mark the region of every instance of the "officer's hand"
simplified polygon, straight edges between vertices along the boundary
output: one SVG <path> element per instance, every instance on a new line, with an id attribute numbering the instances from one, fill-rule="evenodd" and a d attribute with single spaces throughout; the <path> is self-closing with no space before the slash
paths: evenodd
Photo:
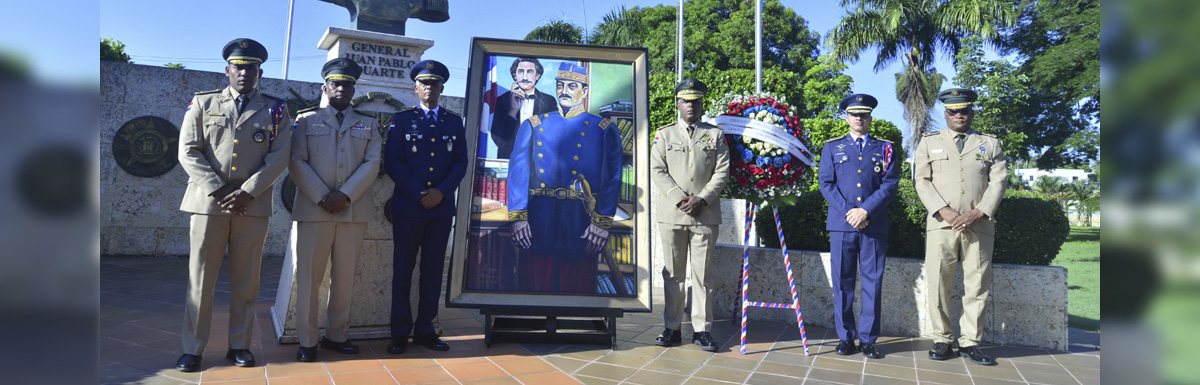
<path id="1" fill-rule="evenodd" d="M 953 226 L 956 218 L 960 215 L 957 211 L 947 206 L 940 209 L 937 214 L 941 216 L 942 220 L 952 225 Z"/>
<path id="2" fill-rule="evenodd" d="M 955 218 L 955 220 L 951 221 L 951 225 L 954 230 L 961 232 L 971 227 L 974 222 L 983 216 L 983 213 L 977 209 L 973 209 Z"/>
<path id="3" fill-rule="evenodd" d="M 865 229 L 865 228 L 869 226 L 869 220 L 863 220 L 859 225 L 855 226 L 854 227 L 859 230 Z"/>
<path id="4" fill-rule="evenodd" d="M 245 206 L 253 197 L 251 194 L 239 188 L 234 190 L 218 203 L 222 207 L 236 214 L 243 215 L 248 214 Z"/>
<path id="5" fill-rule="evenodd" d="M 334 214 L 340 211 L 350 204 L 349 197 L 340 191 L 334 190 L 325 196 L 318 204 L 322 209 L 332 214 Z"/>
<path id="6" fill-rule="evenodd" d="M 587 240 L 586 252 L 589 254 L 594 254 L 602 250 L 608 239 L 609 231 L 591 223 L 580 238 Z"/>
<path id="7" fill-rule="evenodd" d="M 679 206 L 681 210 L 686 214 L 693 217 L 699 214 L 702 204 L 701 202 L 703 201 L 700 197 L 696 196 L 689 196 L 682 200 Z"/>
<path id="8" fill-rule="evenodd" d="M 419 203 L 426 209 L 430 209 L 436 206 L 443 200 L 444 196 L 437 188 L 431 188 L 421 192 L 422 197 L 420 198 Z"/>
<path id="9" fill-rule="evenodd" d="M 527 249 L 531 247 L 531 239 L 532 237 L 530 227 L 528 221 L 515 221 L 512 226 L 512 236 L 516 244 L 523 249 Z"/>
<path id="10" fill-rule="evenodd" d="M 865 227 L 864 222 L 867 222 L 868 214 L 866 210 L 862 208 L 854 208 L 846 213 L 846 219 L 849 224 L 857 229 L 861 229 Z"/>
<path id="11" fill-rule="evenodd" d="M 239 187 L 236 185 L 230 184 L 226 184 L 216 190 L 209 195 L 219 202 L 223 200 L 231 193 Z M 220 205 L 223 207 L 225 205 Z"/>

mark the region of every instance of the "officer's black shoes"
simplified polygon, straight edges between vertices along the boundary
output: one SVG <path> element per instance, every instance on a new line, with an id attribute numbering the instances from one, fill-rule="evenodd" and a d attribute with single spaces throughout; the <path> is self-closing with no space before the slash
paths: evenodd
<path id="1" fill-rule="evenodd" d="M 234 362 L 234 365 L 240 367 L 251 367 L 255 366 L 255 358 L 251 352 L 247 349 L 230 349 L 227 353 L 226 357 Z"/>
<path id="2" fill-rule="evenodd" d="M 861 347 L 862 352 L 865 357 L 875 359 L 879 359 L 883 357 L 877 348 L 876 344 L 872 343 L 863 343 Z"/>
<path id="3" fill-rule="evenodd" d="M 308 347 L 300 346 L 297 353 L 297 361 L 302 362 L 313 362 L 316 357 L 316 346 Z"/>
<path id="4" fill-rule="evenodd" d="M 681 331 L 679 330 L 665 329 L 660 336 L 657 337 L 655 342 L 656 346 L 669 347 L 681 344 Z"/>
<path id="5" fill-rule="evenodd" d="M 972 346 L 959 349 L 959 356 L 968 357 L 972 362 L 980 365 L 991 366 L 996 364 L 995 360 L 983 353 L 982 349 L 977 346 Z"/>
<path id="6" fill-rule="evenodd" d="M 392 338 L 389 343 L 387 347 L 387 352 L 390 354 L 404 354 L 406 351 L 408 343 L 408 336 L 398 336 Z"/>
<path id="7" fill-rule="evenodd" d="M 336 342 L 323 337 L 319 343 L 320 347 L 324 349 L 333 350 L 343 354 L 355 354 L 359 353 L 359 348 L 347 341 L 345 342 Z"/>
<path id="8" fill-rule="evenodd" d="M 413 343 L 424 347 L 431 350 L 440 351 L 447 351 L 450 349 L 449 345 L 444 342 L 435 334 L 431 334 L 426 336 L 413 336 Z"/>
<path id="9" fill-rule="evenodd" d="M 202 360 L 200 355 L 184 354 L 178 359 L 176 369 L 182 372 L 194 372 L 200 369 Z"/>
<path id="10" fill-rule="evenodd" d="M 710 332 L 695 332 L 693 335 L 692 343 L 700 346 L 702 350 L 710 352 L 715 352 L 719 349 Z"/>
<path id="11" fill-rule="evenodd" d="M 948 343 L 943 343 L 939 342 L 935 343 L 929 352 L 929 358 L 935 360 L 947 360 L 952 358 L 952 346 Z"/>
<path id="12" fill-rule="evenodd" d="M 857 352 L 858 350 L 853 340 L 839 340 L 839 343 L 835 351 L 839 355 L 851 355 Z"/>

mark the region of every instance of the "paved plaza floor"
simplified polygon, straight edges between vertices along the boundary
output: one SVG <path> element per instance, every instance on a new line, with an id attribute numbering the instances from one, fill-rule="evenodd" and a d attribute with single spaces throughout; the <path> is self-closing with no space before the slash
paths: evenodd
<path id="1" fill-rule="evenodd" d="M 636 384 L 659 385 L 698 384 L 975 384 L 1099 384 L 1100 369 L 1100 334 L 1074 329 L 1070 330 L 1070 353 L 1009 346 L 985 346 L 984 351 L 997 359 L 998 365 L 986 368 L 960 358 L 944 361 L 929 361 L 926 352 L 932 344 L 929 339 L 885 336 L 878 340 L 883 359 L 866 359 L 860 354 L 843 357 L 833 352 L 838 340 L 833 330 L 807 325 L 810 355 L 805 357 L 796 325 L 751 320 L 746 355 L 739 354 L 737 329 L 727 320 L 716 321 L 712 335 L 724 343 L 717 353 L 708 353 L 691 344 L 667 349 L 652 345 L 663 327 L 661 314 L 633 313 L 618 320 L 618 347 L 613 351 L 604 346 L 557 344 L 494 344 L 484 347 L 481 318 L 476 311 L 443 308 L 439 316 L 444 338 L 451 347 L 449 352 L 432 352 L 411 344 L 405 355 L 386 354 L 387 339 L 354 341 L 362 350 L 358 355 L 344 355 L 319 348 L 317 362 L 301 363 L 294 360 L 298 344 L 280 345 L 274 341 L 269 308 L 274 300 L 283 258 L 264 257 L 256 325 L 256 341 L 252 349 L 259 365 L 240 369 L 225 359 L 228 311 L 228 276 L 224 268 L 218 281 L 211 336 L 201 372 L 183 373 L 173 369 L 181 348 L 180 337 L 187 271 L 187 258 L 141 258 L 107 257 L 101 259 L 100 330 L 100 379 L 103 384 L 487 384 Z"/>

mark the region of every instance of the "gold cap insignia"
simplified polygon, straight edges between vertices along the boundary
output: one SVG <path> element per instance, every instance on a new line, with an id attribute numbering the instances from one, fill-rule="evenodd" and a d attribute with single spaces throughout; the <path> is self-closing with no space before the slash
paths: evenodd
<path id="1" fill-rule="evenodd" d="M 347 61 L 342 61 L 339 63 L 340 67 L 344 69 L 349 67 L 349 62 Z"/>
<path id="2" fill-rule="evenodd" d="M 954 96 L 959 96 L 959 91 L 955 90 L 951 92 L 951 95 Z"/>
<path id="3" fill-rule="evenodd" d="M 863 101 L 863 97 L 861 96 L 859 96 L 855 99 L 859 102 L 862 102 Z"/>
<path id="4" fill-rule="evenodd" d="M 240 48 L 244 48 L 243 49 L 248 48 L 248 46 L 249 46 L 247 42 L 243 40 L 244 41 L 240 41 L 239 44 Z"/>
<path id="5" fill-rule="evenodd" d="M 436 65 L 432 62 L 428 63 L 427 64 L 427 69 L 433 69 L 435 66 Z"/>
<path id="6" fill-rule="evenodd" d="M 693 81 L 689 81 L 687 86 L 690 88 L 690 87 L 694 87 L 694 83 Z"/>

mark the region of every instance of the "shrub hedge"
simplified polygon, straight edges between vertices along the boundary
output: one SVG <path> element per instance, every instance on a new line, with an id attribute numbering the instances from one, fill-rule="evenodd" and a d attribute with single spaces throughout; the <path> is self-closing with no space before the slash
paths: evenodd
<path id="1" fill-rule="evenodd" d="M 997 230 L 993 261 L 999 263 L 1030 265 L 1048 265 L 1056 257 L 1070 230 L 1065 213 L 1055 200 L 1028 191 L 1008 190 L 996 214 Z M 887 245 L 887 256 L 924 258 L 925 242 L 925 210 L 916 193 L 911 180 L 902 180 L 896 198 L 889 207 L 889 235 Z M 825 221 L 828 204 L 818 190 L 801 195 L 795 206 L 780 207 L 780 217 L 789 248 L 805 250 L 829 251 L 829 235 L 825 228 Z M 755 223 L 762 246 L 779 248 L 771 207 L 764 207 L 756 214 Z"/>

